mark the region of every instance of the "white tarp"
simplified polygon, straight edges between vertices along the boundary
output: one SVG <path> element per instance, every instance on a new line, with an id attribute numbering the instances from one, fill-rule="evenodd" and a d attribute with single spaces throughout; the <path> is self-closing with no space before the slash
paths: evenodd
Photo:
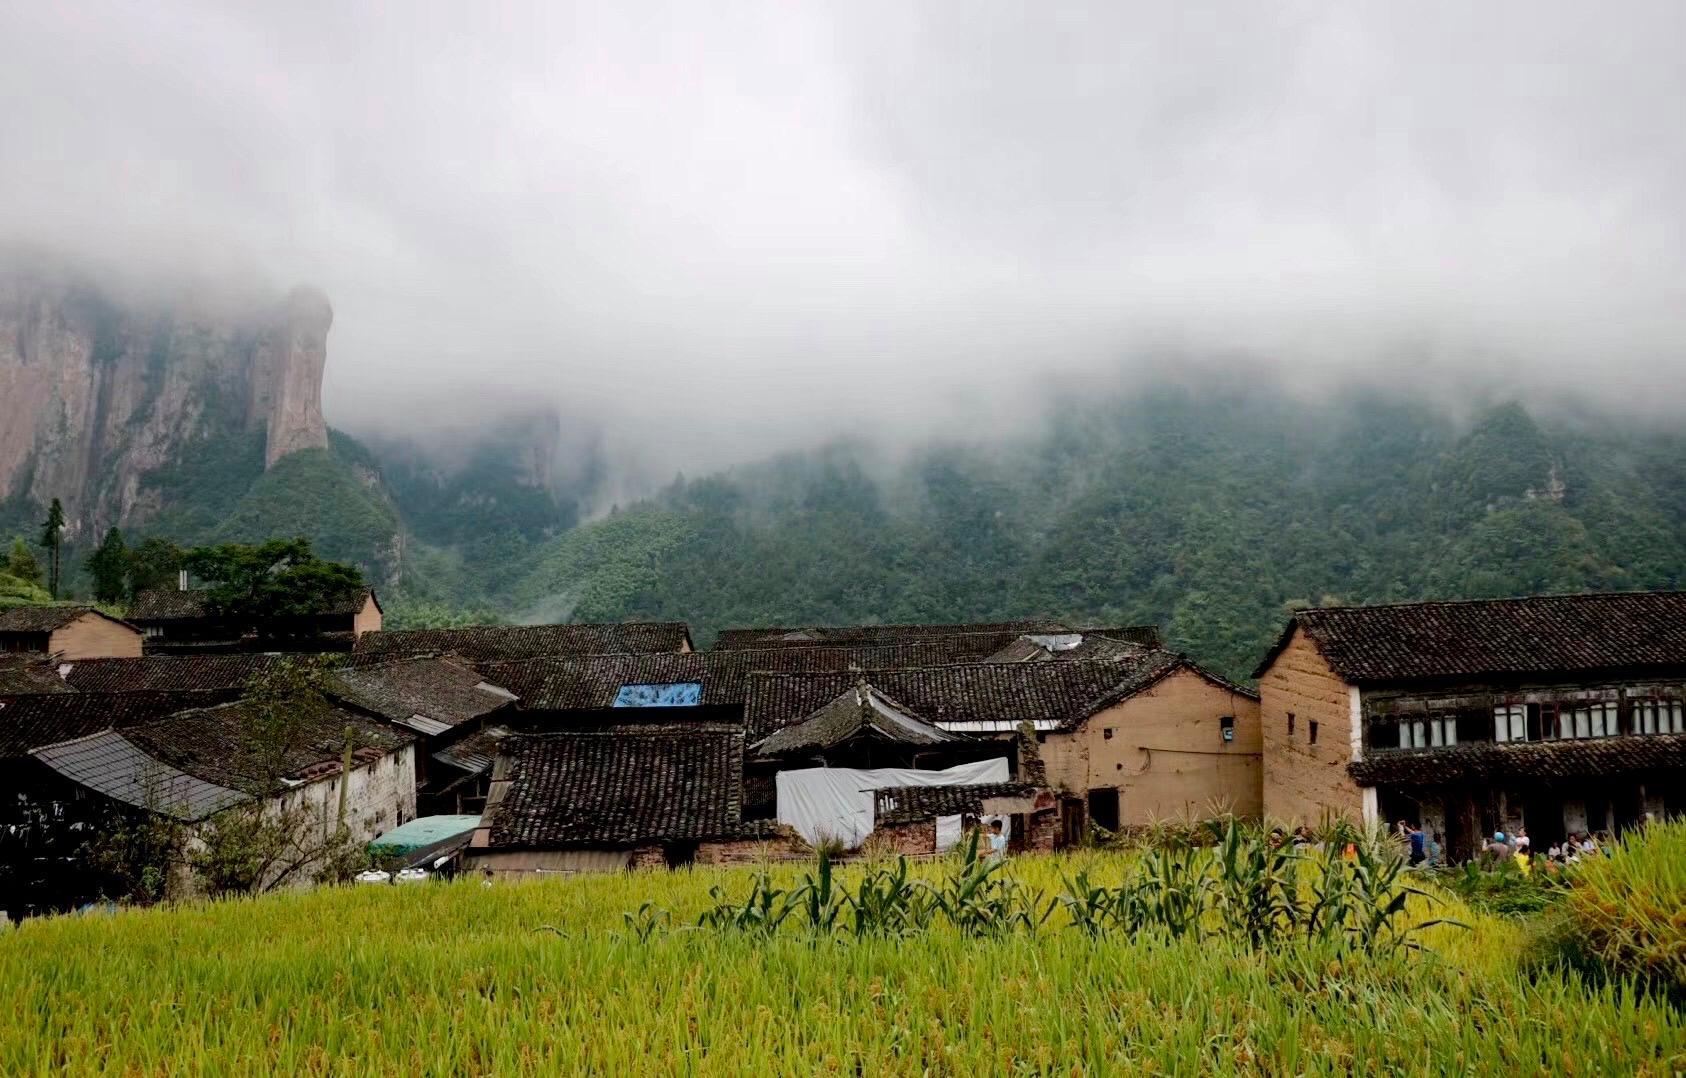
<path id="1" fill-rule="evenodd" d="M 940 770 L 897 768 L 864 769 L 816 768 L 781 771 L 776 776 L 778 822 L 789 825 L 811 845 L 827 838 L 840 840 L 851 849 L 865 840 L 874 826 L 873 790 L 890 787 L 994 784 L 1011 781 L 1007 759 L 997 758 Z"/>
<path id="2" fill-rule="evenodd" d="M 959 815 L 937 817 L 935 850 L 940 853 L 945 852 L 959 843 L 963 836 L 963 825 L 964 817 Z"/>

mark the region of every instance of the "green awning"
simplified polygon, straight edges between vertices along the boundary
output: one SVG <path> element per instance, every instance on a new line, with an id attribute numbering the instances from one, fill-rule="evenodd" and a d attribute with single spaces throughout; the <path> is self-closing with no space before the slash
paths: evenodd
<path id="1" fill-rule="evenodd" d="M 480 822 L 479 815 L 436 815 L 417 818 L 381 835 L 370 843 L 370 849 L 375 852 L 408 855 L 440 845 L 472 831 Z"/>

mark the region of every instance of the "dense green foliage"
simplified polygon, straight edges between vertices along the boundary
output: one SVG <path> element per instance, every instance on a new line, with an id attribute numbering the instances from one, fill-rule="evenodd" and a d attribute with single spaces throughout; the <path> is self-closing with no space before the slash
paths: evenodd
<path id="1" fill-rule="evenodd" d="M 1231 394 L 1164 389 L 1109 402 L 1068 405 L 1036 436 L 1008 444 L 933 446 L 893 465 L 849 446 L 785 457 L 760 467 L 675 485 L 646 507 L 588 524 L 542 546 L 526 579 L 497 597 L 518 613 L 686 619 L 704 639 L 723 625 L 981 619 L 1049 615 L 1085 622 L 1152 622 L 1165 627 L 1174 646 L 1245 677 L 1293 604 L 1503 595 L 1549 591 L 1686 586 L 1686 438 L 1673 431 L 1534 417 L 1517 405 L 1498 406 L 1461 425 L 1434 408 L 1367 396 L 1309 405 L 1267 393 Z"/>
<path id="2" fill-rule="evenodd" d="M 84 561 L 84 569 L 92 584 L 93 595 L 99 602 L 116 603 L 129 597 L 130 555 L 120 529 L 113 527 L 108 529 L 103 541 Z"/>
<path id="3" fill-rule="evenodd" d="M 208 600 L 219 615 L 256 624 L 261 632 L 267 619 L 307 616 L 318 612 L 324 603 L 351 596 L 364 585 L 357 568 L 317 557 L 308 538 L 274 539 L 257 544 L 230 543 L 194 548 L 185 553 L 184 564 L 203 584 Z"/>
<path id="4" fill-rule="evenodd" d="M 683 931 L 713 906 L 710 889 L 741 895 L 756 870 L 699 868 L 483 885 L 477 878 L 439 885 L 369 886 L 28 922 L 0 936 L 0 1008 L 19 1019 L 0 1025 L 0 1073 L 636 1074 L 815 1074 L 1432 1073 L 1672 1073 L 1686 1063 L 1686 1014 L 1668 1003 L 1554 968 L 1523 971 L 1520 928 L 1451 903 L 1444 912 L 1473 927 L 1427 929 L 1424 952 L 1366 952 L 1301 942 L 1259 948 L 1234 940 L 1068 931 L 1063 907 L 1037 933 L 983 934 L 945 917 L 912 940 L 876 933 L 840 945 L 787 925 L 780 933 Z M 1127 879 L 1132 855 L 1081 852 L 1009 861 L 1002 877 L 1017 886 L 1052 893 L 1074 878 Z M 621 914 L 656 907 L 670 911 L 674 931 L 644 933 L 654 918 Z M 856 895 L 871 866 L 843 866 L 835 886 Z M 772 866 L 773 888 L 797 887 L 808 866 Z M 937 881 L 942 865 L 919 865 L 913 874 Z"/>
<path id="5" fill-rule="evenodd" d="M 171 467 L 147 479 L 165 509 L 136 530 L 146 537 L 167 537 L 185 546 L 227 542 L 257 543 L 278 536 L 307 536 L 323 557 L 359 565 L 374 579 L 385 579 L 398 569 L 399 516 L 383 489 L 375 462 L 357 442 L 333 432 L 328 449 L 303 450 L 286 456 L 266 471 L 263 465 L 263 432 L 205 440 Z"/>

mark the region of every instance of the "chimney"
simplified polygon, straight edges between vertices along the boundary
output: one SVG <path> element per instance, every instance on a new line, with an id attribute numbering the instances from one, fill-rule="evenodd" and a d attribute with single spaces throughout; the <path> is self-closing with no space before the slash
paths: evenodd
<path id="1" fill-rule="evenodd" d="M 188 582 L 189 576 L 188 570 L 184 568 L 178 571 L 178 590 L 183 591 L 189 590 Z"/>

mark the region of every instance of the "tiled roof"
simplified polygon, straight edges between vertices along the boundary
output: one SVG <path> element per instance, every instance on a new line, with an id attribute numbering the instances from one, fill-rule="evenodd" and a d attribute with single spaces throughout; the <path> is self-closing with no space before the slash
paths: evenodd
<path id="1" fill-rule="evenodd" d="M 422 658 L 363 665 L 333 673 L 328 681 L 330 694 L 392 721 L 434 735 L 509 705 L 515 697 L 507 691 L 486 681 L 478 672 L 463 663 L 441 658 Z"/>
<path id="2" fill-rule="evenodd" d="M 257 732 L 263 721 L 248 702 L 236 701 L 216 706 L 180 711 L 124 729 L 124 736 L 152 757 L 193 776 L 226 788 L 260 794 L 275 779 L 306 780 L 337 772 L 344 753 L 346 728 L 352 728 L 354 759 L 357 765 L 388 755 L 414 739 L 362 714 L 329 705 L 316 714 L 292 714 L 284 739 L 268 746 Z"/>
<path id="3" fill-rule="evenodd" d="M 1091 634 L 1041 634 L 1020 636 L 1004 647 L 981 660 L 989 662 L 1031 662 L 1124 657 L 1132 652 L 1142 650 L 1142 645 L 1129 640 Z"/>
<path id="4" fill-rule="evenodd" d="M 1348 765 L 1348 773 L 1362 785 L 1388 784 L 1418 786 L 1435 786 L 1450 783 L 1484 783 L 1521 778 L 1547 783 L 1559 779 L 1574 783 L 1590 777 L 1618 777 L 1653 772 L 1686 773 L 1686 734 L 1632 735 L 1600 739 L 1502 744 L 1466 744 L 1448 749 L 1378 751 Z"/>
<path id="5" fill-rule="evenodd" d="M 208 699 L 202 694 L 189 695 L 149 692 L 132 692 L 119 694 L 63 692 L 0 697 L 0 759 L 21 757 L 40 747 L 81 737 L 111 727 L 125 728 L 153 720 L 182 709 L 209 702 L 223 702 L 223 698 Z"/>
<path id="6" fill-rule="evenodd" d="M 861 680 L 801 721 L 778 730 L 754 746 L 761 755 L 770 756 L 836 745 L 863 733 L 902 744 L 925 745 L 954 741 L 960 738 L 925 721 Z"/>
<path id="7" fill-rule="evenodd" d="M 121 624 L 119 619 L 112 618 L 88 605 L 34 605 L 16 607 L 0 612 L 0 634 L 13 633 L 39 634 L 53 632 L 88 614 Z"/>
<path id="8" fill-rule="evenodd" d="M 120 730 L 108 729 L 34 750 L 33 756 L 68 780 L 104 796 L 183 821 L 195 822 L 250 799 L 250 794 L 201 779 L 155 759 Z"/>
<path id="9" fill-rule="evenodd" d="M 951 786 L 909 786 L 874 789 L 875 824 L 880 826 L 911 823 L 939 816 L 968 815 L 982 815 L 984 799 L 1003 797 L 1026 798 L 1036 796 L 1037 787 L 1019 782 Z"/>
<path id="10" fill-rule="evenodd" d="M 152 623 L 179 620 L 199 620 L 219 617 L 210 605 L 210 593 L 203 589 L 148 589 L 137 594 L 127 613 L 130 621 Z M 358 614 L 373 594 L 371 589 L 364 587 L 324 597 L 323 603 L 313 612 L 317 616 L 345 616 Z"/>
<path id="11" fill-rule="evenodd" d="M 849 647 L 794 648 L 596 656 L 568 659 L 544 659 L 478 664 L 482 674 L 520 696 L 522 708 L 548 710 L 592 710 L 612 707 L 622 685 L 695 683 L 701 685 L 700 706 L 738 706 L 744 702 L 746 679 L 751 672 L 843 671 L 945 665 L 957 654 L 947 640 L 916 644 Z"/>
<path id="12" fill-rule="evenodd" d="M 1686 592 L 1643 592 L 1548 596 L 1508 599 L 1412 603 L 1300 610 L 1254 674 L 1261 677 L 1296 629 L 1302 629 L 1339 676 L 1354 684 L 1441 678 L 1570 673 L 1648 667 L 1686 667 Z"/>
<path id="13" fill-rule="evenodd" d="M 1144 651 L 1119 660 L 963 665 L 902 670 L 873 670 L 865 674 L 867 682 L 929 721 L 962 724 L 961 728 L 1012 730 L 1023 720 L 1043 728 L 1068 727 L 1155 681 L 1188 661 L 1166 651 Z M 859 674 L 755 674 L 748 681 L 744 722 L 754 740 L 806 717 L 853 685 Z"/>
<path id="14" fill-rule="evenodd" d="M 477 730 L 458 739 L 432 754 L 433 759 L 463 771 L 477 774 L 490 770 L 502 739 L 510 735 L 511 731 L 503 725 L 493 725 Z"/>
<path id="15" fill-rule="evenodd" d="M 688 626 L 681 622 L 508 626 L 473 626 L 456 628 L 385 631 L 362 634 L 356 645 L 357 652 L 394 655 L 453 654 L 472 661 L 505 660 L 610 653 L 680 652 L 689 640 Z"/>
<path id="16" fill-rule="evenodd" d="M 626 727 L 604 731 L 512 736 L 503 740 L 486 817 L 491 848 L 621 848 L 663 841 L 689 841 L 736 836 L 744 830 L 741 816 L 744 739 L 740 727 L 714 724 Z"/>
<path id="17" fill-rule="evenodd" d="M 56 664 L 49 662 L 44 654 L 24 652 L 0 652 L 0 696 L 27 693 L 60 693 L 72 691 L 56 674 Z"/>
<path id="18" fill-rule="evenodd" d="M 907 643 L 939 637 L 985 634 L 1003 635 L 1010 638 L 1033 633 L 1056 633 L 1079 632 L 1119 637 L 1157 648 L 1161 643 L 1157 626 L 1144 626 L 1080 629 L 1052 619 L 1023 619 L 1009 622 L 980 623 L 831 626 L 780 626 L 723 630 L 713 643 L 712 650 L 756 649 Z M 1007 644 L 1005 639 L 996 649 Z"/>
<path id="19" fill-rule="evenodd" d="M 158 691 L 214 691 L 241 688 L 253 677 L 289 657 L 264 654 L 219 654 L 188 656 L 151 656 L 135 659 L 88 659 L 63 663 L 65 681 L 76 690 L 93 692 Z"/>

